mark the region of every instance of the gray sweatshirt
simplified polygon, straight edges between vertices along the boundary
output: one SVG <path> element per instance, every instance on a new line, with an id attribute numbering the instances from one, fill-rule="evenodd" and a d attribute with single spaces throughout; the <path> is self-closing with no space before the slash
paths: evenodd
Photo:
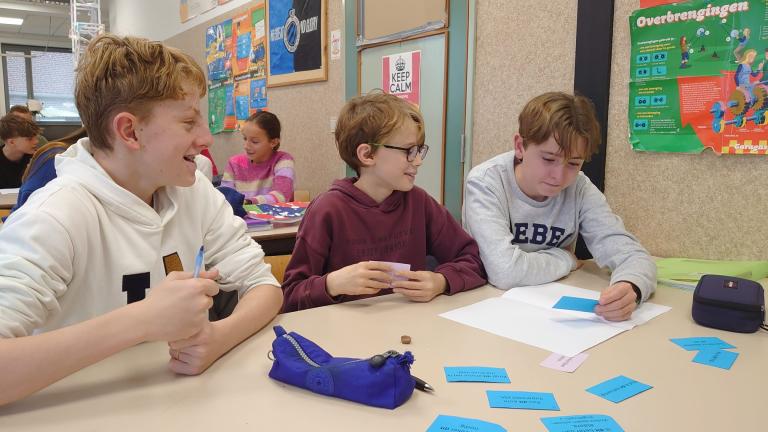
<path id="1" fill-rule="evenodd" d="M 583 173 L 579 173 L 575 182 L 555 197 L 539 202 L 532 199 L 523 193 L 516 182 L 514 172 L 514 150 L 495 157 L 473 168 L 466 181 L 463 214 L 464 227 L 477 241 L 490 284 L 502 289 L 551 282 L 565 276 L 577 266 L 573 252 L 578 234 L 583 237 L 588 248 L 599 266 L 612 269 L 611 284 L 621 281 L 631 282 L 641 290 L 643 300 L 647 300 L 656 287 L 656 266 L 646 250 L 640 245 L 636 238 L 627 232 L 620 218 L 612 212 L 604 196 Z"/>

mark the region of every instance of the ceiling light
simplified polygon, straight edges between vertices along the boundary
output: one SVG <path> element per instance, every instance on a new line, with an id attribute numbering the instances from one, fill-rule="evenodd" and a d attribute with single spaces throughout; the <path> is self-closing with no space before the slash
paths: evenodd
<path id="1" fill-rule="evenodd" d="M 0 17 L 0 24 L 15 25 L 21 25 L 25 19 L 21 18 L 5 17 Z"/>

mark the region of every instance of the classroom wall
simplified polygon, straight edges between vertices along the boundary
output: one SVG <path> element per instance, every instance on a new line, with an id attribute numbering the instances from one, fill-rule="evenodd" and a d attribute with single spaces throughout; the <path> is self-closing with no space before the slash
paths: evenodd
<path id="1" fill-rule="evenodd" d="M 223 5 L 218 6 L 195 17 L 183 23 L 180 21 L 179 6 L 179 0 L 110 0 L 109 13 L 109 19 L 111 31 L 118 34 L 128 34 L 137 35 L 154 40 L 164 40 L 177 35 L 209 20 L 214 17 L 231 11 L 252 2 L 252 0 L 233 0 Z"/>
<path id="2" fill-rule="evenodd" d="M 331 60 L 329 55 L 328 81 L 295 85 L 268 89 L 268 109 L 279 117 L 283 128 L 281 150 L 289 152 L 295 157 L 297 180 L 294 188 L 308 190 L 312 197 L 328 189 L 332 181 L 344 175 L 343 164 L 337 153 L 331 129 L 331 118 L 337 116 L 344 102 L 343 73 L 343 52 L 340 60 Z M 164 40 L 167 44 L 181 49 L 190 54 L 206 71 L 205 58 L 205 31 L 209 26 L 234 16 L 249 7 L 252 2 L 239 2 L 240 7 L 227 9 L 219 8 L 205 14 L 206 20 Z M 222 173 L 229 157 L 242 152 L 242 137 L 239 132 L 224 132 L 214 136 L 214 144 L 210 150 L 219 169 Z M 336 0 L 328 0 L 328 30 L 343 29 L 343 2 Z M 113 28 L 125 35 L 130 27 L 118 22 L 112 22 Z M 167 21 L 178 21 L 178 9 L 173 16 L 169 13 L 163 18 Z M 201 100 L 201 111 L 207 116 L 207 99 Z M 156 31 L 138 24 L 136 28 L 156 35 Z M 146 33 L 131 33 L 147 37 Z M 169 26 L 179 28 L 172 22 Z M 144 8 L 144 16 L 149 16 Z"/>
<path id="3" fill-rule="evenodd" d="M 675 256 L 708 259 L 768 259 L 768 226 L 762 217 L 768 208 L 768 176 L 766 156 L 716 156 L 709 151 L 699 155 L 682 155 L 634 152 L 628 143 L 627 109 L 630 45 L 628 17 L 639 5 L 639 0 L 616 0 L 614 26 L 606 169 L 606 197 L 613 210 L 622 217 L 629 231 L 635 234 L 652 255 L 664 257 Z M 472 164 L 476 165 L 497 154 L 511 149 L 511 138 L 516 131 L 517 117 L 526 100 L 539 93 L 551 90 L 573 91 L 577 0 L 559 0 L 547 2 L 494 0 L 477 2 L 477 48 L 474 90 L 473 139 Z"/>
<path id="4" fill-rule="evenodd" d="M 526 101 L 536 95 L 551 90 L 571 91 L 573 87 L 576 38 L 576 20 L 577 2 L 573 0 L 552 0 L 543 2 L 539 0 L 478 0 L 476 8 L 476 35 L 475 76 L 473 100 L 472 165 L 476 165 L 498 154 L 512 149 L 512 139 L 516 131 L 517 117 Z"/>

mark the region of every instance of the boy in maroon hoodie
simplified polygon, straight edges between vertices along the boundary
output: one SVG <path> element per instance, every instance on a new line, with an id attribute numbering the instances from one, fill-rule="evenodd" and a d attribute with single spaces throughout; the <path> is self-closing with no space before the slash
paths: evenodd
<path id="1" fill-rule="evenodd" d="M 417 108 L 404 100 L 388 94 L 376 93 L 353 98 L 343 108 L 338 119 L 335 135 L 340 156 L 360 177 L 336 180 L 329 191 L 318 196 L 309 206 L 298 232 L 296 244 L 285 274 L 283 286 L 285 301 L 283 311 L 293 311 L 391 293 L 401 294 L 413 301 L 426 302 L 441 294 L 450 294 L 479 287 L 487 281 L 477 244 L 452 217 L 449 212 L 414 183 L 417 171 L 428 151 L 425 141 L 423 119 Z M 394 272 L 388 262 L 410 263 L 411 271 Z M 428 255 L 435 257 L 439 264 L 434 271 L 426 271 L 426 259 Z"/>

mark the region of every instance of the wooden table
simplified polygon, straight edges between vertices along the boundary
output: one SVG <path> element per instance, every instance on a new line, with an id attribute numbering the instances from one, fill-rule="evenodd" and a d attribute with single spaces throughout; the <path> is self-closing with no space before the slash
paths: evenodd
<path id="1" fill-rule="evenodd" d="M 334 355 L 365 357 L 391 349 L 412 351 L 416 359 L 412 372 L 437 388 L 433 395 L 416 391 L 409 401 L 395 410 L 378 409 L 315 394 L 271 380 L 267 375 L 272 362 L 266 357 L 274 337 L 269 327 L 239 346 L 198 377 L 176 376 L 166 369 L 167 347 L 164 343 L 145 343 L 83 370 L 26 399 L 0 409 L 0 430 L 5 431 L 273 431 L 424 431 L 438 414 L 477 418 L 501 424 L 510 431 L 545 431 L 539 417 L 595 413 L 611 415 L 626 431 L 755 431 L 764 429 L 763 397 L 768 387 L 768 333 L 737 334 L 699 327 L 690 318 L 691 293 L 661 286 L 652 301 L 674 307 L 671 311 L 589 350 L 588 360 L 572 375 L 538 366 L 550 353 L 438 317 L 439 313 L 501 294 L 497 289 L 488 286 L 450 297 L 442 296 L 427 304 L 411 303 L 395 295 L 281 315 L 274 322 L 312 339 Z M 718 336 L 738 347 L 739 357 L 730 372 L 690 362 L 694 355 L 669 342 L 669 337 Z M 490 409 L 485 394 L 486 389 L 553 392 L 561 408 L 560 412 Z M 442 367 L 448 365 L 506 367 L 512 384 L 446 383 Z M 620 374 L 655 387 L 617 405 L 588 393 L 584 389 Z M 567 283 L 598 290 L 607 284 L 608 276 L 590 263 L 566 279 Z M 401 334 L 411 335 L 413 343 L 407 346 L 399 344 Z"/>
<path id="2" fill-rule="evenodd" d="M 18 198 L 18 194 L 14 193 L 9 194 L 0 194 L 0 217 L 6 216 L 10 213 L 10 209 L 16 204 Z"/>

